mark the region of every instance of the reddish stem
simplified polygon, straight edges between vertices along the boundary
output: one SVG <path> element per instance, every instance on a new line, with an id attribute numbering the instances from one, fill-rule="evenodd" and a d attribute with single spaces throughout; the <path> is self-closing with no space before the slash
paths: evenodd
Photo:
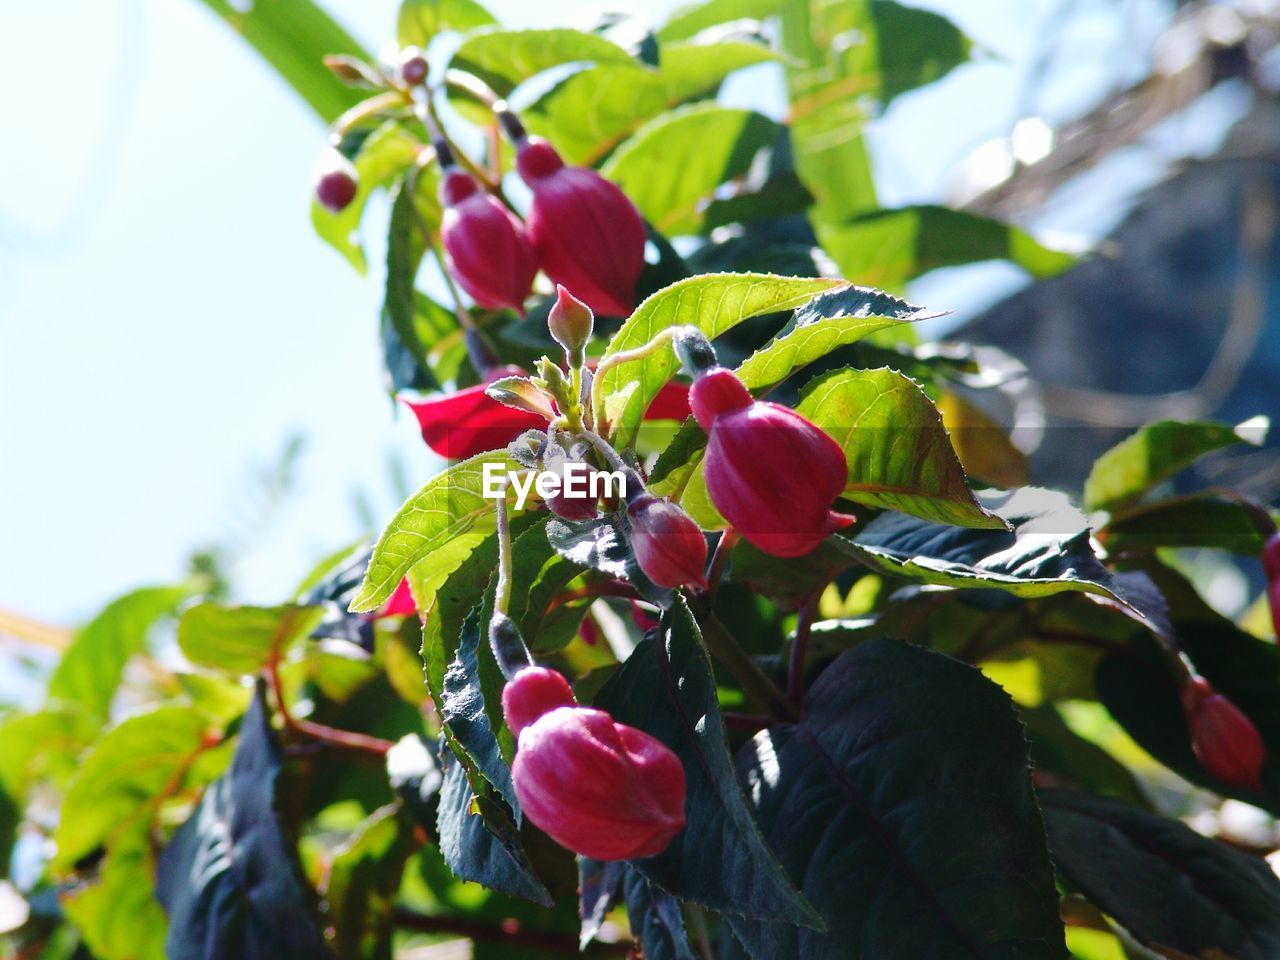
<path id="1" fill-rule="evenodd" d="M 548 614 L 564 605 L 588 598 L 611 596 L 637 600 L 639 596 L 633 587 L 619 581 L 608 581 L 595 584 L 588 584 L 580 588 L 559 594 L 553 598 L 548 608 Z"/>
<path id="2" fill-rule="evenodd" d="M 266 665 L 266 675 L 282 719 L 286 728 L 296 734 L 341 748 L 384 757 L 394 745 L 391 741 L 351 731 L 342 730 L 293 716 L 287 705 L 280 676 L 278 658 L 274 658 Z"/>

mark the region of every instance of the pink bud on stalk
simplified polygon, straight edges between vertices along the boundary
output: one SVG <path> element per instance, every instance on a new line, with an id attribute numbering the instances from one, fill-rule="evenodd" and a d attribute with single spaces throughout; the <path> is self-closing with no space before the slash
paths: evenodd
<path id="1" fill-rule="evenodd" d="M 1221 781 L 1233 786 L 1261 790 L 1260 777 L 1266 753 L 1266 748 L 1255 726 L 1229 699 L 1218 693 L 1204 678 L 1192 677 L 1182 688 L 1180 697 L 1186 715 L 1194 753 L 1202 766 Z"/>
<path id="2" fill-rule="evenodd" d="M 844 491 L 848 468 L 842 449 L 831 437 L 792 409 L 774 403 L 755 400 L 734 373 L 720 366 L 698 371 L 689 395 L 693 414 L 709 437 L 703 464 L 706 483 L 713 504 L 738 533 L 764 552 L 786 559 L 812 552 L 829 534 L 853 522 L 854 517 L 831 511 L 832 502 Z"/>
<path id="3" fill-rule="evenodd" d="M 314 193 L 317 201 L 332 213 L 339 213 L 350 205 L 358 190 L 358 174 L 353 164 L 336 148 L 328 147 L 323 152 L 317 162 L 314 177 Z"/>
<path id="4" fill-rule="evenodd" d="M 589 168 L 566 166 L 554 148 L 540 138 L 521 136 L 517 143 L 516 168 L 533 195 L 527 226 L 545 273 L 600 315 L 628 316 L 635 305 L 636 285 L 643 269 L 646 230 L 639 212 L 621 189 Z"/>
<path id="5" fill-rule="evenodd" d="M 537 256 L 521 221 L 495 197 L 483 189 L 471 174 L 456 167 L 447 167 L 438 192 L 444 209 L 441 225 L 441 239 L 449 260 L 450 273 L 458 283 L 480 306 L 488 309 L 511 308 L 522 314 L 538 269 Z"/>
<path id="6" fill-rule="evenodd" d="M 528 819 L 567 849 L 594 859 L 612 861 L 654 856 L 662 852 L 685 825 L 686 778 L 679 758 L 664 744 L 644 732 L 616 722 L 606 712 L 575 705 L 567 683 L 558 673 L 538 667 L 528 667 L 518 672 L 502 692 L 506 722 L 517 735 L 517 752 L 511 772 L 518 800 Z"/>
<path id="7" fill-rule="evenodd" d="M 630 543 L 638 564 L 645 575 L 657 585 L 674 589 L 688 584 L 706 590 L 707 584 L 704 571 L 707 557 L 707 543 L 700 526 L 682 509 L 667 499 L 659 499 L 640 488 L 641 492 L 631 497 L 627 509 L 631 530 Z"/>

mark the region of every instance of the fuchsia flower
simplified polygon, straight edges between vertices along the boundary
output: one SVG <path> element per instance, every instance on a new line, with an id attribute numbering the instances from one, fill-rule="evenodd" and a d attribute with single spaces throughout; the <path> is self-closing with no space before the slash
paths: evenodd
<path id="1" fill-rule="evenodd" d="M 596 313 L 611 316 L 628 316 L 635 304 L 636 285 L 644 266 L 645 226 L 637 210 L 621 189 L 589 168 L 565 166 L 557 151 L 540 138 L 524 137 L 517 145 L 516 169 L 534 195 L 527 219 L 529 232 L 541 260 L 542 268 L 552 281 L 561 284 Z"/>
<path id="2" fill-rule="evenodd" d="M 507 406 L 487 396 L 484 391 L 488 384 L 502 377 L 523 375 L 523 371 L 513 366 L 503 366 L 489 371 L 483 383 L 451 393 L 419 401 L 405 401 L 418 419 L 424 441 L 438 455 L 451 459 L 463 459 L 505 446 L 526 430 L 546 427 L 546 419 L 535 414 Z"/>
<path id="3" fill-rule="evenodd" d="M 388 617 L 398 617 L 411 616 L 417 614 L 417 606 L 410 589 L 408 578 L 404 578 L 384 604 L 373 615 L 373 619 L 380 619 Z"/>
<path id="4" fill-rule="evenodd" d="M 358 191 L 358 175 L 355 167 L 341 152 L 333 148 L 327 148 L 318 160 L 314 176 L 314 193 L 318 202 L 334 214 L 339 213 L 351 203 Z"/>
<path id="5" fill-rule="evenodd" d="M 517 735 L 517 752 L 511 772 L 517 796 L 527 818 L 565 848 L 588 857 L 609 861 L 654 856 L 663 851 L 685 825 L 686 776 L 678 757 L 664 744 L 640 730 L 616 722 L 604 711 L 576 706 L 567 682 L 558 674 L 545 668 L 531 667 L 520 670 L 503 691 L 503 706 L 508 725 Z"/>
<path id="6" fill-rule="evenodd" d="M 1233 786 L 1261 790 L 1260 777 L 1266 753 L 1266 748 L 1255 726 L 1230 700 L 1220 694 L 1203 678 L 1194 677 L 1183 686 L 1180 697 L 1186 715 L 1194 752 L 1202 766 L 1220 780 Z"/>
<path id="7" fill-rule="evenodd" d="M 438 191 L 444 210 L 441 226 L 441 240 L 448 255 L 450 274 L 481 307 L 491 309 L 509 307 L 522 314 L 538 268 L 537 256 L 522 223 L 503 203 L 483 189 L 471 174 L 455 167 L 446 169 Z"/>
<path id="8" fill-rule="evenodd" d="M 761 550 L 778 557 L 791 558 L 810 553 L 831 533 L 853 522 L 853 517 L 831 511 L 832 502 L 844 491 L 848 467 L 841 447 L 819 428 L 788 407 L 754 399 L 733 372 L 716 366 L 697 375 L 689 396 L 694 415 L 709 437 L 703 464 L 707 486 L 713 504 L 738 533 Z"/>
<path id="9" fill-rule="evenodd" d="M 707 555 L 707 544 L 704 534 L 695 521 L 680 507 L 666 499 L 659 499 L 646 492 L 640 492 L 629 501 L 627 512 L 631 527 L 631 545 L 641 570 L 657 585 L 674 589 L 686 585 L 694 585 L 704 590 L 707 586 L 704 571 Z"/>

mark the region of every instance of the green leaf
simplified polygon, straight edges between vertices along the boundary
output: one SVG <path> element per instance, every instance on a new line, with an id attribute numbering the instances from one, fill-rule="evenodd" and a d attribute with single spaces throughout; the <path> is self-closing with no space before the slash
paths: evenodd
<path id="1" fill-rule="evenodd" d="M 319 6 L 309 0 L 275 0 L 245 4 L 231 0 L 202 0 L 205 4 L 256 50 L 312 108 L 326 124 L 365 98 L 367 92 L 345 86 L 323 63 L 323 56 L 345 54 L 369 61 L 369 56 L 355 40 Z"/>
<path id="2" fill-rule="evenodd" d="M 128 660 L 145 649 L 148 633 L 157 620 L 171 613 L 192 591 L 187 587 L 155 587 L 136 590 L 114 601 L 78 633 L 59 661 L 49 681 L 48 696 L 51 700 L 71 700 L 103 723 L 108 719 L 111 705 Z"/>
<path id="3" fill-rule="evenodd" d="M 1111 510 L 1135 500 L 1154 486 L 1186 468 L 1206 453 L 1244 442 L 1261 444 L 1270 424 L 1265 418 L 1254 418 L 1235 427 L 1211 422 L 1160 421 L 1145 426 L 1100 457 L 1095 463 L 1085 485 L 1085 502 L 1088 509 Z"/>
<path id="4" fill-rule="evenodd" d="M 192 607 L 183 614 L 178 626 L 178 644 L 184 655 L 193 663 L 238 675 L 254 674 L 273 659 L 283 659 L 292 646 L 306 637 L 318 626 L 326 611 L 320 606 L 281 605 L 276 607 L 230 606 L 208 601 Z"/>
<path id="5" fill-rule="evenodd" d="M 639 71 L 633 65 L 605 64 L 574 73 L 549 90 L 520 114 L 527 127 L 550 140 L 568 163 L 592 166 L 598 163 L 650 119 L 689 101 L 713 95 L 723 79 L 736 70 L 778 58 L 767 46 L 740 40 L 711 44 L 673 44 L 662 48 L 659 69 L 652 71 Z"/>
<path id="6" fill-rule="evenodd" d="M 601 174 L 619 184 L 650 223 L 667 237 L 694 234 L 701 232 L 703 213 L 718 186 L 747 172 L 757 152 L 773 143 L 779 132 L 778 124 L 755 111 L 722 107 L 712 102 L 684 107 L 653 119 L 622 145 L 602 168 Z"/>
<path id="7" fill-rule="evenodd" d="M 685 40 L 704 30 L 724 23 L 745 19 L 762 19 L 780 12 L 787 6 L 784 0 L 706 0 L 706 2 L 684 5 L 675 10 L 666 24 L 657 31 L 658 39 L 664 43 Z"/>
<path id="8" fill-rule="evenodd" d="M 1179 822 L 1101 798 L 1054 789 L 1040 794 L 1055 864 L 1064 878 L 1140 942 L 1162 955 L 1233 958 L 1237 960 L 1270 960 L 1280 954 L 1280 882 L 1262 859 L 1238 851 L 1199 834 Z"/>
<path id="9" fill-rule="evenodd" d="M 627 870 L 623 886 L 629 922 L 634 936 L 640 943 L 646 960 L 697 960 L 686 935 L 680 902 L 647 879 L 640 871 L 632 868 Z"/>
<path id="10" fill-rule="evenodd" d="M 425 49 L 436 35 L 447 30 L 465 31 L 494 24 L 496 20 L 490 12 L 474 0 L 403 0 L 398 13 L 396 36 L 400 47 L 417 46 Z"/>
<path id="11" fill-rule="evenodd" d="M 1024 598 L 1044 597 L 1072 590 L 1110 599 L 1120 605 L 1128 614 L 1157 630 L 1161 629 L 1148 605 L 1126 594 L 1093 552 L 1087 518 L 1061 493 L 1028 486 L 1012 492 L 987 491 L 977 495 L 985 509 L 1010 524 L 1013 530 L 982 530 L 940 526 L 900 514 L 886 513 L 872 520 L 856 537 L 853 548 L 872 568 L 925 583 L 966 588 L 996 588 Z"/>
<path id="12" fill-rule="evenodd" d="M 204 960 L 211 955 L 245 957 L 286 956 L 293 960 L 324 960 L 331 958 L 312 907 L 312 895 L 302 876 L 295 849 L 288 843 L 277 818 L 276 784 L 281 770 L 281 750 L 272 731 L 261 685 L 244 719 L 230 769 L 206 790 L 197 810 L 178 830 L 157 860 L 156 895 L 169 916 L 170 926 L 164 949 L 167 960 Z"/>
<path id="13" fill-rule="evenodd" d="M 936 408 L 918 384 L 892 369 L 858 370 L 847 368 L 830 372 L 807 385 L 796 410 L 836 440 L 843 450 L 849 467 L 844 498 L 875 507 L 903 512 L 934 522 L 986 529 L 1005 529 L 1005 523 L 982 508 L 971 491 Z"/>
<path id="14" fill-rule="evenodd" d="M 80 754 L 99 732 L 102 724 L 98 718 L 82 710 L 76 702 L 64 701 L 29 713 L 15 712 L 0 718 L 0 785 L 9 796 L 20 803 L 25 803 L 33 786 L 44 781 L 61 787 L 76 773 Z"/>
<path id="15" fill-rule="evenodd" d="M 691 900 L 725 913 L 811 925 L 818 923 L 811 907 L 796 892 L 763 839 L 735 781 L 713 675 L 696 622 L 679 597 L 662 619 L 660 642 L 642 641 L 596 697 L 595 706 L 608 711 L 618 721 L 638 728 L 662 741 L 680 757 L 687 776 L 686 827 L 659 856 L 633 862 L 634 867 L 660 888 L 684 900 Z"/>
<path id="16" fill-rule="evenodd" d="M 503 755 L 495 728 L 488 713 L 480 672 L 480 651 L 482 637 L 486 637 L 487 620 L 481 625 L 481 605 L 478 601 L 463 623 L 455 657 L 443 676 L 441 699 L 441 721 L 453 743 L 462 748 L 480 773 L 502 796 L 512 811 L 516 824 L 520 823 L 520 809 L 512 780 L 511 769 Z M 483 642 L 487 653 L 487 637 Z"/>
<path id="17" fill-rule="evenodd" d="M 483 470 L 486 463 L 501 464 L 504 471 L 520 468 L 504 451 L 492 451 L 458 463 L 439 474 L 405 502 L 382 533 L 374 547 L 363 583 L 348 609 L 357 613 L 375 610 L 386 601 L 404 576 L 421 563 L 416 575 L 420 578 L 437 578 L 440 582 L 460 564 L 473 549 L 496 529 L 495 504 L 483 497 Z M 424 609 L 421 597 L 418 609 Z"/>
<path id="18" fill-rule="evenodd" d="M 104 960 L 170 960 L 164 949 L 168 924 L 156 896 L 150 855 L 144 835 L 136 834 L 127 843 L 109 851 L 98 866 L 97 881 L 76 887 L 59 898 L 59 903 L 67 918 L 79 932 L 94 957 Z"/>
<path id="19" fill-rule="evenodd" d="M 156 814 L 156 806 L 166 795 L 180 789 L 196 756 L 217 739 L 206 740 L 210 725 L 203 713 L 189 706 L 167 705 L 130 717 L 100 738 L 88 753 L 64 798 L 55 837 L 56 854 L 53 860 L 54 869 L 67 870 L 100 845 L 108 844 L 124 831 L 143 825 Z"/>
<path id="20" fill-rule="evenodd" d="M 410 168 L 416 159 L 420 145 L 397 121 L 387 121 L 373 131 L 363 142 L 353 161 L 358 174 L 358 188 L 354 198 L 343 210 L 335 213 L 312 198 L 311 219 L 316 233 L 345 257 L 359 273 L 364 274 L 367 266 L 359 232 L 360 224 L 369 199 L 376 190 L 387 185 Z"/>
<path id="21" fill-rule="evenodd" d="M 1253 556 L 1260 555 L 1265 538 L 1256 520 L 1257 508 L 1227 493 L 1204 492 L 1119 510 L 1098 534 L 1109 551 L 1117 553 L 1149 552 L 1166 547 L 1180 548 L 1197 547 L 1220 549 Z"/>
<path id="22" fill-rule="evenodd" d="M 601 63 L 630 65 L 638 71 L 646 69 L 620 47 L 599 35 L 566 28 L 520 30 L 487 30 L 468 35 L 450 60 L 450 67 L 478 76 L 492 87 L 499 96 L 507 96 L 522 82 L 553 67 L 575 63 Z"/>
<path id="23" fill-rule="evenodd" d="M 340 960 L 392 960 L 392 910 L 399 892 L 405 866 L 415 847 L 411 827 L 393 804 L 376 811 L 364 821 L 344 844 L 335 850 L 330 864 L 324 898 L 327 905 L 327 914 L 336 930 L 333 945 Z"/>
<path id="24" fill-rule="evenodd" d="M 808 693 L 802 722 L 761 731 L 740 753 L 739 770 L 763 830 L 788 871 L 827 922 L 826 933 L 729 917 L 733 931 L 755 957 L 876 958 L 971 957 L 1066 958 L 1066 952 L 1042 821 L 1032 793 L 1026 743 L 1008 697 L 973 668 L 944 656 L 889 640 L 871 640 L 847 652 L 826 669 Z"/>
<path id="25" fill-rule="evenodd" d="M 1049 278 L 1075 265 L 1076 257 L 1045 247 L 1024 230 L 982 216 L 932 205 L 868 212 L 840 223 L 827 223 L 819 235 L 825 249 L 836 261 L 844 274 L 878 286 L 898 287 L 930 270 L 990 260 L 1007 260 L 1026 270 L 1035 279 Z"/>
<path id="26" fill-rule="evenodd" d="M 535 875 L 521 844 L 519 835 L 510 812 L 487 782 L 465 770 L 451 750 L 442 748 L 440 755 L 444 779 L 440 797 L 438 816 L 439 850 L 450 869 L 460 878 L 549 907 L 554 903 L 551 895 Z"/>
<path id="27" fill-rule="evenodd" d="M 558 650 L 571 640 L 581 622 L 584 606 L 567 604 L 553 611 L 551 606 L 555 599 L 582 572 L 580 566 L 562 557 L 548 539 L 546 526 L 539 524 L 526 531 L 514 540 L 512 547 L 513 582 L 520 585 L 510 600 L 509 616 L 518 626 L 523 637 L 535 652 L 548 653 Z"/>
<path id="28" fill-rule="evenodd" d="M 714 274 L 689 278 L 676 283 L 648 297 L 616 333 L 607 346 L 604 357 L 643 346 L 658 332 L 676 325 L 693 325 L 713 339 L 751 317 L 796 308 L 821 292 L 843 284 L 838 280 L 772 276 L 768 274 Z M 619 445 L 626 446 L 632 439 L 646 409 L 662 387 L 678 371 L 679 363 L 671 349 L 665 349 L 642 359 L 614 366 L 602 374 L 602 394 L 621 408 L 612 419 L 614 438 Z"/>
<path id="29" fill-rule="evenodd" d="M 440 209 L 430 191 L 431 176 L 420 176 L 412 190 L 406 181 L 394 190 L 388 234 L 385 286 L 381 320 L 385 360 L 393 391 L 404 389 L 429 389 L 438 385 L 431 371 L 429 351 L 453 325 L 447 316 L 440 316 L 440 311 L 422 312 L 423 299 L 415 289 L 415 280 L 427 248 L 424 230 L 434 234 L 439 225 Z"/>

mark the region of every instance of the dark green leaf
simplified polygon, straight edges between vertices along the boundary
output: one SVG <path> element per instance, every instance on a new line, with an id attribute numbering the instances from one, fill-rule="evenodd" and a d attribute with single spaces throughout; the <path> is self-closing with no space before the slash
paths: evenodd
<path id="1" fill-rule="evenodd" d="M 330 958 L 314 912 L 311 892 L 305 885 L 294 848 L 285 839 L 276 811 L 276 784 L 281 768 L 281 752 L 269 722 L 261 685 L 243 722 L 230 770 L 207 789 L 197 811 L 179 828 L 157 862 L 156 894 L 171 919 L 164 950 L 169 960 L 266 960 L 286 956 L 293 960 Z"/>
<path id="2" fill-rule="evenodd" d="M 701 232 L 703 211 L 719 185 L 746 172 L 757 152 L 773 143 L 778 133 L 778 125 L 758 112 L 706 103 L 687 106 L 664 114 L 646 124 L 614 153 L 600 172 L 620 185 L 636 204 L 642 215 L 667 237 Z"/>
<path id="3" fill-rule="evenodd" d="M 283 658 L 294 644 L 308 636 L 324 616 L 324 608 L 317 606 L 281 605 L 277 607 L 227 606 L 207 600 L 187 610 L 179 621 L 178 644 L 183 653 L 191 662 L 232 674 L 242 675 L 255 673 L 271 660 Z"/>
<path id="4" fill-rule="evenodd" d="M 48 692 L 49 699 L 73 701 L 91 715 L 105 722 L 126 664 L 130 658 L 144 651 L 149 630 L 161 618 L 171 613 L 192 591 L 186 587 L 156 587 L 136 590 L 114 601 L 78 633 L 59 661 L 49 681 Z"/>
<path id="5" fill-rule="evenodd" d="M 756 958 L 902 958 L 943 957 L 1066 958 L 1066 952 L 1041 818 L 1031 790 L 1026 744 L 1008 697 L 976 670 L 944 656 L 889 640 L 872 640 L 844 654 L 821 675 L 808 694 L 803 721 L 762 731 L 742 752 L 738 766 L 766 835 L 791 875 L 824 916 L 827 933 L 730 918 L 734 932 Z"/>
<path id="6" fill-rule="evenodd" d="M 427 247 L 424 229 L 433 230 L 436 225 L 427 219 L 414 191 L 405 183 L 394 191 L 388 236 L 385 289 L 381 318 L 385 360 L 393 392 L 403 389 L 429 389 L 437 385 L 428 361 L 428 343 L 419 333 L 433 334 L 434 329 L 444 326 L 434 313 L 423 317 L 424 323 L 419 322 L 419 297 L 415 290 L 415 279 Z"/>
<path id="7" fill-rule="evenodd" d="M 1162 421 L 1145 426 L 1100 457 L 1094 465 L 1085 485 L 1085 501 L 1088 508 L 1112 510 L 1139 497 L 1158 483 L 1174 475 L 1207 453 L 1243 442 L 1258 444 L 1264 439 L 1268 425 L 1266 419 L 1255 419 L 1234 427 L 1212 422 Z"/>
<path id="8" fill-rule="evenodd" d="M 550 139 L 568 163 L 594 166 L 647 121 L 686 102 L 713 94 L 722 80 L 735 70 L 776 59 L 776 53 L 761 44 L 739 41 L 710 44 L 675 44 L 662 48 L 658 70 L 638 71 L 633 64 L 604 64 L 574 73 L 537 99 L 521 115 L 529 129 Z"/>
<path id="9" fill-rule="evenodd" d="M 515 539 L 512 546 L 513 582 L 520 585 L 511 598 L 509 616 L 519 627 L 521 634 L 533 650 L 544 653 L 554 652 L 570 642 L 583 616 L 583 605 L 564 604 L 553 611 L 552 606 L 556 598 L 581 572 L 580 566 L 562 557 L 548 539 L 546 526 L 539 523 Z"/>
<path id="10" fill-rule="evenodd" d="M 671 597 L 671 590 L 652 583 L 641 570 L 629 545 L 624 521 L 614 517 L 603 517 L 594 521 L 572 524 L 554 519 L 546 525 L 547 540 L 559 555 L 572 563 L 598 572 L 613 578 L 630 580 L 643 597 L 656 605 L 667 606 Z"/>
<path id="11" fill-rule="evenodd" d="M 694 325 L 710 338 L 715 338 L 748 318 L 798 307 L 822 291 L 841 285 L 840 281 L 825 279 L 791 278 L 762 274 L 723 274 L 692 277 L 669 286 L 645 300 L 612 338 L 603 357 L 646 345 L 659 331 L 678 325 Z M 601 394 L 605 399 L 605 411 L 596 411 L 597 421 L 603 415 L 612 426 L 616 442 L 623 447 L 631 442 L 646 410 L 663 385 L 677 372 L 680 364 L 671 350 L 661 350 L 645 358 L 611 367 L 602 375 Z"/>
<path id="12" fill-rule="evenodd" d="M 4 788 L 0 785 L 0 881 L 7 880 L 10 874 L 10 862 L 19 827 L 23 817 L 23 810 Z"/>
<path id="13" fill-rule="evenodd" d="M 1065 724 L 1054 705 L 1046 703 L 1034 708 L 1024 708 L 1020 713 L 1030 744 L 1031 759 L 1037 767 L 1067 781 L 1077 783 L 1095 793 L 1116 798 L 1145 809 L 1149 804 L 1129 769 L 1097 745 L 1078 736 Z M 1078 651 L 1071 649 L 1071 655 L 1078 655 Z"/>
<path id="14" fill-rule="evenodd" d="M 1093 552 L 1087 518 L 1061 493 L 1028 486 L 1012 492 L 985 492 L 977 495 L 984 507 L 1011 525 L 1012 531 L 970 529 L 940 526 L 901 514 L 887 513 L 872 520 L 857 536 L 853 547 L 868 564 L 885 572 L 931 584 L 970 588 L 997 588 L 1025 598 L 1042 597 L 1074 590 L 1108 599 L 1155 632 L 1167 632 L 1147 598 L 1135 598 L 1122 588 Z"/>
<path id="15" fill-rule="evenodd" d="M 643 640 L 596 697 L 595 705 L 610 712 L 617 721 L 641 729 L 665 743 L 681 758 L 687 776 L 686 829 L 657 857 L 633 862 L 635 868 L 664 891 L 725 913 L 812 925 L 818 922 L 811 908 L 796 892 L 763 839 L 734 777 L 718 703 L 714 676 L 695 621 L 685 604 L 679 599 L 664 616 L 660 641 Z"/>
<path id="16" fill-rule="evenodd" d="M 638 869 L 629 868 L 624 881 L 624 895 L 633 935 L 641 945 L 646 960 L 696 960 L 683 925 L 684 921 L 680 902 L 649 881 Z"/>
<path id="17" fill-rule="evenodd" d="M 491 13 L 475 0 L 403 0 L 398 15 L 396 36 L 400 47 L 417 46 L 425 49 L 437 34 L 446 30 L 465 31 L 490 25 L 496 22 Z"/>
<path id="18" fill-rule="evenodd" d="M 1280 955 L 1280 883 L 1265 862 L 1195 833 L 1183 824 L 1112 801 L 1057 789 L 1040 795 L 1056 868 L 1064 878 L 1142 943 L 1164 956 L 1176 949 L 1178 956 L 1268 960 Z"/>
<path id="19" fill-rule="evenodd" d="M 371 58 L 350 35 L 320 7 L 309 0 L 274 0 L 246 5 L 235 0 L 202 0 L 205 4 L 260 54 L 327 124 L 366 97 L 366 92 L 348 87 L 323 64 L 325 55 L 347 54 L 367 61 Z"/>
<path id="20" fill-rule="evenodd" d="M 444 776 L 438 816 L 439 849 L 450 869 L 460 878 L 548 906 L 552 905 L 552 897 L 535 875 L 524 852 L 511 813 L 485 781 L 471 777 L 450 750 L 443 748 L 440 752 Z"/>
<path id="21" fill-rule="evenodd" d="M 211 731 L 205 715 L 190 706 L 167 705 L 130 717 L 99 739 L 84 759 L 63 800 L 55 839 L 54 867 L 65 871 L 100 845 L 108 844 L 115 836 L 145 823 L 164 794 L 182 787 L 192 764 L 201 751 L 217 742 L 216 734 L 206 740 Z"/>
<path id="22" fill-rule="evenodd" d="M 1256 508 L 1228 495 L 1209 492 L 1163 500 L 1147 505 L 1139 505 L 1119 512 L 1099 533 L 1109 551 L 1122 553 L 1149 552 L 1164 547 L 1202 547 L 1220 549 L 1255 556 L 1261 552 L 1264 537 L 1256 520 L 1258 513 Z"/>
<path id="23" fill-rule="evenodd" d="M 482 642 L 487 652 L 486 632 L 480 621 L 480 604 L 476 604 L 463 623 L 456 656 L 444 675 L 441 702 L 441 720 L 455 744 L 463 749 L 474 763 L 476 768 L 501 795 L 512 810 L 517 825 L 520 819 L 520 811 L 511 777 L 511 770 L 503 754 L 486 706 L 481 679 L 479 658 Z"/>
<path id="24" fill-rule="evenodd" d="M 608 913 L 614 908 L 621 894 L 622 880 L 628 869 L 623 861 L 604 862 L 578 857 L 579 869 L 580 915 L 581 921 L 580 944 L 582 950 L 598 934 Z"/>

